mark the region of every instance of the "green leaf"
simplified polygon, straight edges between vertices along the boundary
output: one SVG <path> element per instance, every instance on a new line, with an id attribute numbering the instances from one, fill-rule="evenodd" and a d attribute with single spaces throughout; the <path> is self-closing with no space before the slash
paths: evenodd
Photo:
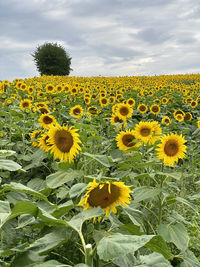
<path id="1" fill-rule="evenodd" d="M 38 253 L 41 256 L 46 254 L 53 249 L 59 246 L 68 240 L 70 240 L 69 239 L 71 235 L 69 229 L 68 227 L 68 229 L 65 227 L 60 227 L 38 239 L 28 247 L 28 249 Z"/>
<path id="2" fill-rule="evenodd" d="M 4 221 L 9 215 L 11 210 L 10 211 L 10 206 L 9 202 L 5 201 L 1 201 L 0 199 L 0 221 Z"/>
<path id="3" fill-rule="evenodd" d="M 141 262 L 142 265 L 140 265 L 138 266 L 145 267 L 172 267 L 172 266 L 161 254 L 155 253 L 151 253 L 153 254 L 150 254 L 143 256 L 142 255 L 140 256 Z"/>
<path id="4" fill-rule="evenodd" d="M 40 256 L 36 253 L 32 251 L 26 251 L 26 252 L 18 254 L 17 255 L 11 264 L 10 267 L 32 267 L 33 265 L 31 264 L 36 263 L 34 266 L 39 266 L 39 262 L 40 262 L 44 261 L 45 257 L 44 256 Z"/>
<path id="5" fill-rule="evenodd" d="M 73 198 L 77 196 L 80 196 L 82 192 L 84 192 L 87 187 L 87 184 L 83 183 L 78 183 L 74 185 L 73 185 L 70 190 L 69 192 L 70 198 Z"/>
<path id="6" fill-rule="evenodd" d="M 12 150 L 0 150 L 0 158 L 3 158 L 14 155 L 15 153 L 16 155 L 16 152 Z"/>
<path id="7" fill-rule="evenodd" d="M 102 165 L 106 167 L 110 167 L 111 166 L 107 156 L 105 155 L 96 155 L 85 152 L 81 154 L 85 154 L 83 155 L 90 157 L 102 164 Z"/>
<path id="8" fill-rule="evenodd" d="M 125 213 L 128 215 L 130 219 L 133 223 L 134 224 L 140 226 L 142 222 L 142 218 L 143 214 L 142 212 L 129 206 L 130 207 L 126 207 L 124 210 L 124 214 Z"/>
<path id="9" fill-rule="evenodd" d="M 70 171 L 59 171 L 55 173 L 49 175 L 46 179 L 47 186 L 51 188 L 56 188 L 70 181 L 76 179 L 74 178 L 79 178 L 84 174 L 80 171 L 76 170 L 72 170 Z"/>
<path id="10" fill-rule="evenodd" d="M 120 267 L 131 267 L 135 266 L 136 259 L 130 252 L 129 254 L 116 258 L 113 260 L 111 261 L 115 264 Z"/>
<path id="11" fill-rule="evenodd" d="M 140 248 L 142 247 L 154 237 L 154 235 L 146 235 L 138 236 L 124 235 L 117 233 L 114 234 L 103 238 L 102 238 L 99 243 L 97 247 L 97 252 L 100 258 L 101 259 L 106 261 L 114 259 L 125 255 L 129 253 L 132 253 L 136 251 Z"/>
<path id="12" fill-rule="evenodd" d="M 73 208 L 74 208 L 74 205 L 72 201 L 70 200 L 58 206 L 58 208 L 55 208 L 57 209 L 50 214 L 57 218 L 59 218 L 65 214 Z"/>
<path id="13" fill-rule="evenodd" d="M 185 227 L 182 223 L 177 223 L 173 225 L 166 225 L 162 224 L 158 226 L 158 231 L 165 241 L 174 243 L 178 249 L 185 251 L 186 250 L 188 246 L 189 238 L 187 231 Z"/>
<path id="14" fill-rule="evenodd" d="M 193 252 L 189 250 L 186 250 L 183 254 L 182 252 L 180 256 L 183 258 L 184 261 L 181 263 L 180 267 L 199 267 L 200 265 L 199 261 L 195 256 Z"/>
<path id="15" fill-rule="evenodd" d="M 153 198 L 159 194 L 160 194 L 161 190 L 160 188 L 156 188 L 143 186 L 141 187 L 140 187 L 133 189 L 133 194 L 135 203 L 136 202 L 138 202 Z"/>
<path id="16" fill-rule="evenodd" d="M 198 212 L 198 209 L 196 205 L 183 198 L 179 197 L 176 197 L 176 200 L 179 201 L 179 202 L 184 204 L 185 205 L 186 205 L 192 209 L 196 212 Z"/>
<path id="17" fill-rule="evenodd" d="M 1 159 L 0 160 L 0 171 L 1 169 L 11 171 L 16 171 L 22 169 L 22 166 L 21 166 L 17 163 L 11 160 Z"/>
<path id="18" fill-rule="evenodd" d="M 32 195 L 40 199 L 42 199 L 48 203 L 52 206 L 54 206 L 53 204 L 49 202 L 46 196 L 20 183 L 11 182 L 9 185 L 4 185 L 3 187 L 3 191 L 16 191 L 21 192 Z"/>
<path id="19" fill-rule="evenodd" d="M 29 267 L 69 267 L 69 265 L 66 265 L 55 260 L 51 260 L 41 263 L 37 263 L 32 265 L 26 266 Z M 86 265 L 82 267 L 87 267 L 87 265 Z"/>
<path id="20" fill-rule="evenodd" d="M 122 229 L 123 229 L 129 232 L 130 234 L 135 235 L 142 235 L 145 233 L 140 231 L 140 226 L 136 225 L 132 223 L 128 223 L 130 224 L 125 224 L 121 226 L 118 227 Z"/>
<path id="21" fill-rule="evenodd" d="M 161 236 L 156 236 L 154 237 L 144 246 L 155 252 L 157 252 L 161 254 L 167 259 L 172 259 L 173 257 L 173 256 L 169 250 L 167 245 L 165 241 Z"/>

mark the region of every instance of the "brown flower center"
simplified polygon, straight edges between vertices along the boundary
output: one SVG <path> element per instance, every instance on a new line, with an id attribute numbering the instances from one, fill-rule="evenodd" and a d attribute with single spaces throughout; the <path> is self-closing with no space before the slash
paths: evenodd
<path id="1" fill-rule="evenodd" d="M 122 123 L 123 121 L 121 118 L 120 120 L 118 116 L 115 116 L 114 118 L 114 122 L 117 123 Z"/>
<path id="2" fill-rule="evenodd" d="M 140 107 L 140 111 L 145 111 L 146 109 L 145 105 L 141 105 Z"/>
<path id="3" fill-rule="evenodd" d="M 22 103 L 22 105 L 25 109 L 25 107 L 29 107 L 29 102 L 26 102 L 26 101 Z"/>
<path id="4" fill-rule="evenodd" d="M 165 145 L 164 147 L 164 151 L 166 155 L 172 157 L 176 155 L 179 149 L 178 150 L 178 145 L 176 141 L 168 140 Z"/>
<path id="5" fill-rule="evenodd" d="M 121 115 L 125 116 L 128 115 L 129 110 L 128 109 L 127 107 L 121 107 L 119 111 Z"/>
<path id="6" fill-rule="evenodd" d="M 53 120 L 51 117 L 47 116 L 46 116 L 43 118 L 43 122 L 46 124 L 50 124 L 54 121 Z"/>
<path id="7" fill-rule="evenodd" d="M 123 136 L 122 141 L 125 146 L 129 147 L 133 147 L 136 143 L 132 141 L 136 138 L 134 136 L 130 134 L 127 134 Z"/>
<path id="8" fill-rule="evenodd" d="M 140 134 L 144 137 L 149 136 L 151 131 L 149 128 L 142 128 L 140 132 Z"/>
<path id="9" fill-rule="evenodd" d="M 108 184 L 104 184 L 104 185 L 100 190 L 99 186 L 91 191 L 89 194 L 88 202 L 90 206 L 95 207 L 100 206 L 101 208 L 105 208 L 109 206 L 113 203 L 119 198 L 120 194 L 120 190 L 116 185 L 112 184 L 110 184 L 110 194 L 109 191 L 109 186 Z"/>
<path id="10" fill-rule="evenodd" d="M 65 130 L 60 130 L 55 133 L 55 143 L 59 150 L 63 152 L 64 153 L 68 153 L 73 145 L 73 138 L 70 132 L 69 132 Z"/>
<path id="11" fill-rule="evenodd" d="M 77 115 L 81 113 L 81 112 L 80 108 L 75 108 L 73 111 L 74 114 Z"/>

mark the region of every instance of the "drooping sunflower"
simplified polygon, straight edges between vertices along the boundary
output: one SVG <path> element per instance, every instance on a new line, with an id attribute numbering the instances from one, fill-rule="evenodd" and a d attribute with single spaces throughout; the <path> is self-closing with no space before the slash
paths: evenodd
<path id="1" fill-rule="evenodd" d="M 70 110 L 69 114 L 74 117 L 76 118 L 80 118 L 83 114 L 83 110 L 84 111 L 82 107 L 79 105 L 75 105 L 77 106 L 72 107 Z"/>
<path id="2" fill-rule="evenodd" d="M 26 99 L 22 100 L 21 100 L 20 104 L 20 108 L 23 110 L 26 108 L 31 108 L 31 104 L 32 106 L 31 101 L 32 100 Z"/>
<path id="3" fill-rule="evenodd" d="M 46 152 L 47 152 L 51 149 L 52 145 L 53 144 L 49 144 L 48 139 L 49 141 L 49 137 L 48 133 L 44 133 L 40 139 L 39 140 L 39 147 Z"/>
<path id="4" fill-rule="evenodd" d="M 50 129 L 48 128 L 54 124 L 56 124 L 56 120 L 52 115 L 48 114 L 42 114 L 39 119 L 39 123 L 41 127 L 43 127 L 45 129 Z"/>
<path id="5" fill-rule="evenodd" d="M 149 142 L 150 138 L 152 138 L 153 130 L 153 126 L 151 122 L 146 122 L 140 121 L 139 124 L 136 125 L 135 130 L 135 135 L 136 139 L 139 139 L 146 144 L 147 143 Z"/>
<path id="6" fill-rule="evenodd" d="M 60 159 L 60 161 L 68 162 L 66 161 L 69 160 L 69 162 L 72 162 L 81 149 L 80 145 L 78 144 L 82 142 L 79 139 L 79 135 L 80 134 L 76 133 L 77 129 L 72 129 L 72 127 L 65 126 L 61 126 L 58 124 L 54 126 L 52 126 L 49 130 L 48 134 L 49 136 L 48 143 L 53 145 L 52 146 L 50 152 L 54 154 L 54 159 Z"/>
<path id="7" fill-rule="evenodd" d="M 176 164 L 178 161 L 178 159 L 182 159 L 186 156 L 185 154 L 187 146 L 183 144 L 186 142 L 186 141 L 182 135 L 183 134 L 179 135 L 172 133 L 171 134 L 165 135 L 162 136 L 160 145 L 159 143 L 156 150 L 158 151 L 157 158 L 163 160 L 164 165 L 167 165 L 173 167 L 175 162 Z"/>
<path id="8" fill-rule="evenodd" d="M 118 146 L 120 150 L 124 151 L 128 150 L 128 149 L 133 147 L 137 147 L 141 145 L 141 142 L 135 141 L 133 140 L 136 140 L 135 134 L 134 130 L 129 130 L 129 129 L 125 131 L 122 131 L 118 134 L 116 138 L 117 143 L 117 147 Z"/>
<path id="9" fill-rule="evenodd" d="M 127 104 L 121 104 L 123 103 L 119 104 L 117 108 L 116 115 L 121 119 L 126 119 L 131 117 L 133 112 L 133 109 Z"/>
<path id="10" fill-rule="evenodd" d="M 145 104 L 139 104 L 137 108 L 137 109 L 141 114 L 145 114 L 147 112 L 148 108 Z"/>
<path id="11" fill-rule="evenodd" d="M 130 191 L 130 186 L 126 186 L 123 182 L 107 182 L 97 183 L 94 179 L 93 182 L 89 183 L 87 189 L 87 191 L 83 199 L 79 202 L 78 206 L 84 206 L 84 210 L 91 208 L 100 206 L 103 210 L 106 217 L 112 212 L 115 213 L 117 212 L 116 205 L 118 205 L 124 208 L 125 207 L 131 202 L 130 193 L 132 193 L 131 189 Z"/>
<path id="12" fill-rule="evenodd" d="M 160 108 L 159 105 L 155 104 L 153 104 L 150 108 L 150 112 L 155 115 L 156 115 L 160 112 Z"/>
<path id="13" fill-rule="evenodd" d="M 38 131 L 33 131 L 30 136 L 31 140 L 35 140 L 36 141 L 32 141 L 32 146 L 37 147 L 41 146 L 40 145 L 38 138 L 43 134 L 43 131 L 41 130 L 36 130 Z"/>
<path id="14" fill-rule="evenodd" d="M 166 117 L 163 117 L 161 123 L 167 125 L 167 126 L 171 124 L 171 121 L 169 117 L 168 116 L 164 116 Z"/>

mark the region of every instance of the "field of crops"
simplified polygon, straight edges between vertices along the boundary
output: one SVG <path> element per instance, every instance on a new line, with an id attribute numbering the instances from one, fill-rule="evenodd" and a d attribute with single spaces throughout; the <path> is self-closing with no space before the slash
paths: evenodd
<path id="1" fill-rule="evenodd" d="M 181 75 L 122 77 L 94 77 L 88 78 L 80 77 L 46 76 L 10 81 L 5 80 L 0 83 L 0 227 L 1 234 L 0 266 L 21 267 L 73 267 L 116 267 L 166 267 L 170 266 L 191 267 L 198 267 L 200 258 L 200 218 L 199 214 L 200 192 L 200 74 Z"/>

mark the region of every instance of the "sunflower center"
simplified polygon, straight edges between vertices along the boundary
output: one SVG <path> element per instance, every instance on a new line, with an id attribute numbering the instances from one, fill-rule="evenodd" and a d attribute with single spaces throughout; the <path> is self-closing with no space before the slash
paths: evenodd
<path id="1" fill-rule="evenodd" d="M 45 108 L 44 107 L 40 108 L 40 112 L 43 114 L 49 113 L 47 112 L 49 111 Z"/>
<path id="2" fill-rule="evenodd" d="M 129 100 L 128 103 L 129 105 L 133 105 L 134 101 L 133 103 L 133 100 Z"/>
<path id="3" fill-rule="evenodd" d="M 53 119 L 48 116 L 46 116 L 43 118 L 43 122 L 46 124 L 51 124 L 53 121 Z"/>
<path id="4" fill-rule="evenodd" d="M 48 91 L 52 91 L 53 89 L 53 87 L 52 86 L 48 86 Z"/>
<path id="5" fill-rule="evenodd" d="M 153 106 L 152 109 L 152 111 L 156 113 L 156 112 L 160 111 L 159 110 L 157 106 Z"/>
<path id="6" fill-rule="evenodd" d="M 150 131 L 151 132 L 149 128 L 142 128 L 140 132 L 142 136 L 145 136 L 143 137 L 150 135 Z"/>
<path id="7" fill-rule="evenodd" d="M 108 184 L 104 184 L 104 185 L 100 190 L 99 186 L 91 191 L 89 194 L 88 203 L 91 205 L 89 206 L 95 207 L 99 206 L 102 208 L 106 208 L 119 199 L 120 193 L 120 189 L 115 185 L 111 183 L 110 186 L 110 194 L 109 191 L 109 186 Z"/>
<path id="8" fill-rule="evenodd" d="M 143 105 L 140 106 L 140 111 L 145 111 L 146 109 L 147 108 Z"/>
<path id="9" fill-rule="evenodd" d="M 75 108 L 73 112 L 76 116 L 77 115 L 81 113 L 81 112 L 80 108 Z"/>
<path id="10" fill-rule="evenodd" d="M 179 150 L 178 145 L 176 141 L 168 140 L 165 145 L 164 147 L 164 151 L 167 156 L 171 156 L 172 157 L 176 155 L 178 151 Z"/>
<path id="11" fill-rule="evenodd" d="M 124 116 L 128 115 L 129 110 L 125 107 L 121 107 L 123 108 L 120 108 L 120 114 Z"/>
<path id="12" fill-rule="evenodd" d="M 115 123 L 119 123 L 117 122 L 122 123 L 123 121 L 121 118 L 120 120 L 118 116 L 115 116 L 114 121 Z"/>
<path id="13" fill-rule="evenodd" d="M 134 146 L 136 143 L 132 141 L 136 138 L 134 136 L 130 134 L 127 134 L 123 136 L 122 141 L 125 146 L 130 147 Z"/>
<path id="14" fill-rule="evenodd" d="M 23 102 L 22 106 L 24 107 L 24 108 L 29 106 L 29 103 L 27 102 Z"/>
<path id="15" fill-rule="evenodd" d="M 60 130 L 62 131 L 57 131 L 55 135 L 55 143 L 59 150 L 63 152 L 64 153 L 68 153 L 73 145 L 73 138 L 70 132 L 69 132 L 65 130 Z"/>

